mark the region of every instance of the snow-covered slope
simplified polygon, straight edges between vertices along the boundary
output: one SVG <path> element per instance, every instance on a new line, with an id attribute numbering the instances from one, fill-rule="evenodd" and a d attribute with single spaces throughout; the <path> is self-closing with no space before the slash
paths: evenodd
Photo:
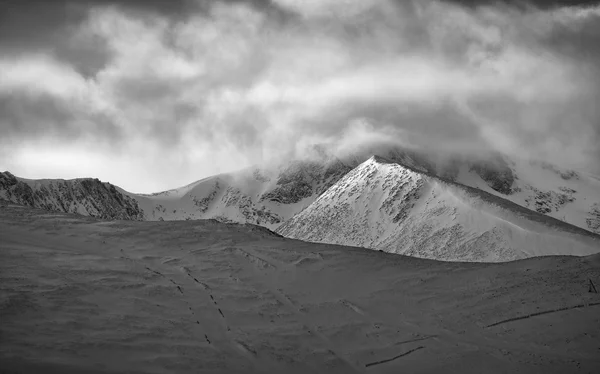
<path id="1" fill-rule="evenodd" d="M 354 160 L 352 166 L 356 166 L 374 154 L 414 169 L 493 194 L 535 211 L 596 233 L 600 233 L 600 179 L 590 174 L 566 169 L 540 161 L 521 160 L 497 153 L 471 155 L 442 153 L 435 150 L 409 150 L 393 146 L 375 146 L 358 151 L 359 156 L 347 156 L 344 160 Z"/>
<path id="2" fill-rule="evenodd" d="M 297 161 L 273 170 L 249 169 L 234 173 L 222 174 L 204 179 L 181 188 L 150 195 L 128 194 L 136 200 L 145 213 L 146 220 L 175 220 L 212 218 L 227 222 L 253 223 L 273 229 L 309 205 L 324 191 L 353 168 L 333 158 L 319 162 L 309 161 Z"/>
<path id="3" fill-rule="evenodd" d="M 36 209 L 0 206 L 0 373 L 175 373 L 180 374 L 219 373 L 325 373 L 346 374 L 399 373 L 490 374 L 521 373 L 597 373 L 600 366 L 598 350 L 600 339 L 600 294 L 588 292 L 590 281 L 600 286 L 600 255 L 578 258 L 562 256 L 531 259 L 499 264 L 446 262 L 426 260 L 349 247 L 308 243 L 278 237 L 253 225 L 222 224 L 213 220 L 168 222 L 102 222 L 65 214 L 48 214 Z"/>
<path id="4" fill-rule="evenodd" d="M 524 208 L 490 194 L 435 177 L 378 157 L 371 157 L 333 185 L 312 204 L 278 228 L 277 232 L 288 237 L 310 241 L 358 246 L 420 257 L 448 260 L 477 261 L 505 261 L 541 255 L 565 254 L 584 255 L 600 252 L 600 237 L 584 230 Z"/>
<path id="5" fill-rule="evenodd" d="M 136 200 L 124 194 L 113 185 L 91 178 L 68 180 L 51 179 L 41 180 L 33 180 L 18 178 L 8 172 L 2 172 L 0 176 L 0 198 L 15 203 L 37 208 L 68 213 L 75 213 L 88 216 L 109 219 L 144 220 L 144 215 Z"/>
<path id="6" fill-rule="evenodd" d="M 500 196 L 522 206 L 596 233 L 600 233 L 600 181 L 589 174 L 564 169 L 542 162 L 510 160 L 506 157 L 498 156 L 495 163 L 488 163 L 479 169 L 476 164 L 469 165 L 463 162 L 457 175 L 452 179 L 457 182 Z"/>

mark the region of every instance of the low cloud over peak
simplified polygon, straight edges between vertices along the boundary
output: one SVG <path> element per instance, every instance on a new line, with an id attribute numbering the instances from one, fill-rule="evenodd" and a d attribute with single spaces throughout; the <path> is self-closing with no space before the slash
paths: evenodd
<path id="1" fill-rule="evenodd" d="M 255 1 L 69 1 L 31 2 L 29 13 L 9 2 L 2 5 L 22 20 L 35 21 L 37 7 L 49 10 L 40 34 L 19 35 L 19 25 L 5 26 L 0 41 L 0 168 L 31 177 L 95 175 L 134 191 L 147 192 L 173 187 L 207 175 L 300 153 L 304 146 L 315 143 L 354 144 L 361 139 L 394 138 L 400 143 L 454 151 L 491 149 L 592 170 L 600 163 L 600 68 L 597 63 L 600 52 L 600 5 L 554 3 L 551 7 L 529 2 L 514 6 L 504 2 L 426 1 L 350 0 L 302 1 L 289 0 Z M 37 162 L 33 154 L 46 155 L 44 162 Z M 67 18 L 62 10 L 76 8 Z M 61 147 L 60 156 L 51 150 Z"/>

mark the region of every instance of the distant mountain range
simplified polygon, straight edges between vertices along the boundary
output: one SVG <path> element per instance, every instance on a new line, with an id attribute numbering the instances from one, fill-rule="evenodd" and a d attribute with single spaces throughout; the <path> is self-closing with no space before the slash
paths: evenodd
<path id="1" fill-rule="evenodd" d="M 547 254 L 587 254 L 600 252 L 600 242 L 594 233 L 600 233 L 600 180 L 590 175 L 562 169 L 546 163 L 513 160 L 506 156 L 495 154 L 488 157 L 460 155 L 446 156 L 394 147 L 377 146 L 343 155 L 332 155 L 319 146 L 307 158 L 268 168 L 255 168 L 209 177 L 180 188 L 153 194 L 135 194 L 96 179 L 54 180 L 29 180 L 16 177 L 8 172 L 0 173 L 0 198 L 16 203 L 34 207 L 110 219 L 143 220 L 189 220 L 213 218 L 221 221 L 258 224 L 286 236 L 311 241 L 360 246 L 422 257 L 451 260 L 501 261 Z"/>

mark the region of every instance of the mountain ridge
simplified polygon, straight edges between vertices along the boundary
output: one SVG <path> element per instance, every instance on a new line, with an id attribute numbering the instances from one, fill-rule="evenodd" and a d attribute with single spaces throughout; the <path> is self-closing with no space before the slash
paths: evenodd
<path id="1" fill-rule="evenodd" d="M 0 198 L 16 203 L 32 207 L 71 213 L 76 213 L 106 219 L 129 220 L 144 220 L 144 215 L 138 205 L 136 200 L 120 192 L 118 188 L 109 183 L 102 182 L 96 178 L 78 178 L 69 180 L 59 179 L 49 179 L 35 180 L 19 178 L 7 171 L 0 173 Z"/>
<path id="2" fill-rule="evenodd" d="M 254 167 L 204 178 L 181 187 L 151 194 L 135 194 L 116 186 L 108 194 L 119 200 L 128 197 L 127 202 L 119 208 L 115 205 L 106 214 L 97 212 L 101 200 L 83 203 L 92 207 L 76 208 L 82 203 L 69 200 L 68 196 L 49 198 L 58 188 L 48 189 L 47 185 L 81 184 L 82 179 L 67 181 L 17 179 L 29 187 L 24 187 L 20 198 L 9 192 L 14 199 L 32 205 L 34 201 L 23 196 L 46 195 L 41 201 L 52 200 L 51 203 L 39 203 L 50 209 L 100 215 L 120 219 L 171 220 L 215 219 L 225 222 L 235 222 L 256 224 L 275 230 L 315 201 L 319 196 L 353 169 L 373 155 L 381 162 L 398 164 L 409 170 L 488 193 L 500 199 L 508 200 L 526 209 L 535 211 L 595 233 L 600 233 L 600 180 L 578 172 L 567 170 L 542 162 L 518 162 L 500 154 L 472 157 L 462 155 L 446 156 L 392 146 L 370 146 L 339 155 L 328 152 L 326 147 L 317 147 L 303 159 L 268 167 Z M 99 185 L 97 180 L 89 179 L 94 182 L 83 182 Z M 126 214 L 115 212 L 123 208 Z M 45 191 L 35 192 L 43 187 Z"/>
<path id="3" fill-rule="evenodd" d="M 600 236 L 525 208 L 489 193 L 408 168 L 381 157 L 372 157 L 349 173 L 318 198 L 309 206 L 279 227 L 277 232 L 287 237 L 308 241 L 364 247 L 420 257 L 457 261 L 504 261 L 540 255 L 568 253 L 581 255 L 600 252 Z"/>

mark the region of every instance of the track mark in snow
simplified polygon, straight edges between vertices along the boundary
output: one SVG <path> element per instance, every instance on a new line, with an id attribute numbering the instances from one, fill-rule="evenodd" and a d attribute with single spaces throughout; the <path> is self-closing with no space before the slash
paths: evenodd
<path id="1" fill-rule="evenodd" d="M 485 327 L 488 328 L 515 321 L 526 319 L 542 315 L 560 312 L 568 310 L 575 309 L 600 305 L 600 301 L 595 303 L 579 304 L 579 305 L 550 310 L 539 312 L 534 313 L 524 316 L 516 317 L 497 322 Z"/>
<path id="2" fill-rule="evenodd" d="M 304 256 L 295 261 L 291 262 L 291 265 L 295 266 L 302 265 L 307 264 L 305 265 L 316 263 L 323 260 L 322 255 L 318 253 L 311 253 L 309 254 Z"/>
<path id="3" fill-rule="evenodd" d="M 222 319 L 224 331 L 213 331 L 213 326 L 208 327 L 208 331 L 212 331 L 217 335 L 215 340 L 214 335 L 212 342 L 206 333 L 202 333 L 207 343 L 225 352 L 242 354 L 241 355 L 252 361 L 256 353 L 252 354 L 253 350 L 249 347 L 242 349 L 239 343 L 230 336 L 232 330 L 228 323 L 224 313 L 218 306 L 217 302 L 211 293 L 211 289 L 209 285 L 199 280 L 191 274 L 191 269 L 184 266 L 176 266 L 179 270 L 183 272 L 192 280 L 202 288 L 204 292 L 209 295 L 215 306 L 215 312 L 219 311 L 220 317 L 215 317 Z M 177 279 L 185 284 L 185 280 L 179 279 L 174 273 L 175 278 L 170 278 L 168 273 L 163 273 L 152 268 L 144 264 L 145 260 L 136 260 L 125 255 L 120 257 L 133 263 L 142 265 L 146 270 L 167 280 L 176 287 L 178 291 L 182 296 L 182 301 L 189 311 L 191 318 L 190 322 L 192 327 L 194 323 L 202 330 L 206 331 L 207 327 L 199 320 L 194 311 L 194 307 L 188 298 L 184 293 L 182 283 L 178 283 L 175 279 Z M 174 266 L 170 261 L 164 261 L 161 265 Z"/>
<path id="4" fill-rule="evenodd" d="M 167 264 L 171 264 L 169 263 L 177 261 L 180 259 L 176 258 L 168 258 L 166 259 L 161 262 L 163 265 Z"/>
<path id="5" fill-rule="evenodd" d="M 204 291 L 209 291 L 212 289 L 205 283 L 200 281 L 195 277 L 191 274 L 191 270 L 185 266 L 180 268 L 180 270 L 183 270 L 187 276 L 202 287 Z M 227 320 L 222 310 L 218 308 L 218 304 L 213 295 L 207 292 L 214 305 L 216 306 L 218 311 L 225 323 L 226 331 L 231 331 L 231 329 L 227 322 Z M 177 288 L 183 296 L 183 291 L 182 287 L 171 279 L 169 279 L 173 284 L 177 285 Z M 190 311 L 194 314 L 191 308 L 190 307 Z M 197 321 L 198 325 L 200 323 Z"/>
<path id="6" fill-rule="evenodd" d="M 326 336 L 319 332 L 316 328 L 312 327 L 306 318 L 302 308 L 297 306 L 297 303 L 295 302 L 280 289 L 275 290 L 269 289 L 279 302 L 285 305 L 294 312 L 299 319 L 303 324 L 308 333 L 317 337 L 324 343 L 329 347 L 329 352 L 357 372 L 363 372 L 341 354 L 336 352 L 333 348 L 334 346 L 330 340 Z"/>
<path id="7" fill-rule="evenodd" d="M 234 341 L 236 345 L 243 353 L 248 354 L 252 356 L 257 356 L 257 352 L 244 342 L 237 340 Z"/>
<path id="8" fill-rule="evenodd" d="M 200 281 L 189 273 L 187 273 L 188 276 L 194 280 L 194 282 L 200 285 L 205 289 L 203 290 L 210 290 L 210 287 L 205 283 Z"/>
<path id="9" fill-rule="evenodd" d="M 425 348 L 424 346 L 420 346 L 416 348 L 415 348 L 397 356 L 391 358 L 370 363 L 365 364 L 365 367 L 368 367 L 382 364 L 390 362 L 402 357 L 403 357 L 416 351 Z"/>
<path id="10" fill-rule="evenodd" d="M 394 345 L 400 345 L 414 342 L 419 341 L 425 340 L 438 337 L 436 336 L 438 335 L 430 335 L 432 336 L 428 336 L 412 339 L 395 343 Z"/>
<path id="11" fill-rule="evenodd" d="M 421 327 L 405 319 L 399 320 L 391 320 L 387 318 L 384 318 L 385 323 L 390 326 L 398 328 L 407 329 L 415 334 L 420 335 L 420 336 L 424 335 Z M 345 299 L 339 300 L 339 302 L 351 309 L 362 317 L 366 322 L 373 323 L 373 321 L 379 319 L 377 316 L 371 315 L 367 311 L 363 310 L 354 304 Z M 430 335 L 428 336 L 432 337 L 435 335 Z"/>
<path id="12" fill-rule="evenodd" d="M 151 272 L 162 277 L 166 277 L 161 273 L 162 272 L 156 271 L 152 269 L 147 266 L 145 266 L 145 270 L 146 269 Z M 131 260 L 135 262 L 135 260 L 129 259 Z"/>
<path id="13" fill-rule="evenodd" d="M 347 359 L 341 354 L 336 351 L 331 341 L 324 335 L 318 331 L 315 327 L 310 324 L 305 312 L 303 308 L 300 306 L 280 289 L 275 289 L 268 284 L 269 283 L 260 282 L 263 288 L 270 292 L 278 302 L 285 306 L 296 315 L 297 319 L 301 322 L 309 335 L 317 336 L 328 348 L 328 351 L 334 356 L 351 368 L 353 372 L 363 373 L 363 369 L 359 367 Z M 231 248 L 237 253 L 248 259 L 248 261 L 254 264 L 268 264 L 262 267 L 277 267 L 268 261 L 240 249 Z"/>
<path id="14" fill-rule="evenodd" d="M 347 300 L 343 299 L 345 300 L 341 300 L 341 303 L 351 309 L 358 314 L 364 316 L 365 314 L 359 307 L 352 303 Z"/>
<path id="15" fill-rule="evenodd" d="M 299 312 L 303 312 L 303 308 L 300 306 L 293 300 L 287 295 L 284 293 L 282 289 L 278 288 L 277 291 L 277 292 L 279 295 L 281 297 L 294 309 Z"/>
<path id="16" fill-rule="evenodd" d="M 236 252 L 249 259 L 249 261 L 264 268 L 276 268 L 276 266 L 269 261 L 268 261 L 257 255 L 249 252 L 249 251 L 238 248 L 230 248 L 232 249 Z"/>

